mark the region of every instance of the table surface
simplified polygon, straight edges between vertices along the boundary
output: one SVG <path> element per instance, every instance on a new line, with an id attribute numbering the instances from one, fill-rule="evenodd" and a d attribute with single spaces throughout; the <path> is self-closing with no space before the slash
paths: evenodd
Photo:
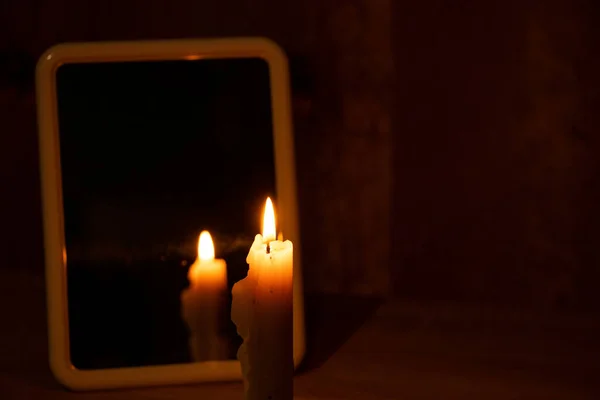
<path id="1" fill-rule="evenodd" d="M 331 296 L 315 296 L 307 300 L 309 350 L 304 368 L 295 379 L 295 399 L 302 399 L 521 399 L 599 399 L 600 395 L 598 380 L 600 324 L 596 316 L 588 315 L 527 313 L 498 309 L 436 304 L 411 304 L 399 301 L 382 304 L 373 299 Z M 128 399 L 242 399 L 241 383 L 213 384 L 82 393 L 69 392 L 54 382 L 47 366 L 44 284 L 43 275 L 0 269 L 0 399 Z"/>

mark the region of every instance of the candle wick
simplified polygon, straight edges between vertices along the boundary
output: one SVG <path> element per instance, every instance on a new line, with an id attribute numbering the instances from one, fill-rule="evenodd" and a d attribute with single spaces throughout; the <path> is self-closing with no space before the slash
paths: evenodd
<path id="1" fill-rule="evenodd" d="M 267 242 L 266 247 L 266 253 L 269 254 L 270 254 L 270 242 Z"/>

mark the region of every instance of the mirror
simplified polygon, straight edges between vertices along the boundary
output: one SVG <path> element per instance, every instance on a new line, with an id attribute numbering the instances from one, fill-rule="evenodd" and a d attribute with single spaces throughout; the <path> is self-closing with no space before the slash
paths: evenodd
<path id="1" fill-rule="evenodd" d="M 82 63 L 64 64 L 57 69 L 56 78 L 67 267 L 67 289 L 71 362 L 78 369 L 116 368 L 228 359 L 235 359 L 240 341 L 229 318 L 231 299 L 224 299 L 212 323 L 225 348 L 196 361 L 190 351 L 190 327 L 183 317 L 186 310 L 181 296 L 189 285 L 188 270 L 197 257 L 198 238 L 201 230 L 208 230 L 214 239 L 217 257 L 226 260 L 228 289 L 247 273 L 246 255 L 255 235 L 260 230 L 260 211 L 267 196 L 275 196 L 274 152 L 268 63 L 258 58 L 233 58 L 165 61 Z"/>
<path id="2" fill-rule="evenodd" d="M 110 375 L 109 371 L 125 371 L 141 367 L 171 367 L 205 363 L 212 365 L 202 376 L 199 369 L 149 369 L 144 375 L 150 380 L 154 370 L 154 384 L 238 378 L 239 366 L 231 367 L 241 341 L 230 318 L 232 286 L 247 275 L 246 255 L 261 226 L 262 208 L 267 197 L 286 205 L 279 218 L 287 237 L 298 242 L 292 148 L 287 93 L 277 89 L 286 76 L 272 44 L 265 41 L 205 41 L 142 42 L 125 44 L 79 44 L 50 50 L 38 64 L 38 97 L 48 292 L 51 365 L 56 376 L 69 387 L 82 388 L 133 386 L 144 383 L 141 375 Z M 193 283 L 199 278 L 189 271 L 199 255 L 200 232 L 209 231 L 220 272 L 212 274 L 199 290 Z M 295 359 L 303 345 L 295 330 L 304 328 L 297 302 L 300 275 L 295 253 L 294 334 Z M 213 363 L 230 360 L 228 370 L 219 376 Z M 93 371 L 106 371 L 101 375 L 93 375 Z"/>

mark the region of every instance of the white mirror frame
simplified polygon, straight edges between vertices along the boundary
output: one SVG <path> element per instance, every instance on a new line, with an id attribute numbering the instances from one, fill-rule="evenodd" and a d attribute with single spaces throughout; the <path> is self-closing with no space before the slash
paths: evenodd
<path id="1" fill-rule="evenodd" d="M 142 386 L 241 380 L 241 368 L 237 360 L 140 367 L 91 370 L 78 370 L 71 363 L 69 348 L 66 266 L 67 257 L 65 243 L 56 88 L 56 71 L 59 66 L 70 63 L 176 60 L 207 58 L 262 58 L 269 64 L 270 76 L 276 176 L 277 208 L 280 228 L 294 244 L 294 362 L 297 367 L 305 353 L 305 337 L 304 306 L 300 249 L 293 136 L 292 129 L 288 63 L 283 51 L 271 41 L 261 38 L 234 38 L 228 39 L 143 41 L 64 44 L 53 47 L 43 54 L 37 65 L 36 79 L 44 234 L 50 367 L 57 381 L 73 390 L 109 389 Z"/>

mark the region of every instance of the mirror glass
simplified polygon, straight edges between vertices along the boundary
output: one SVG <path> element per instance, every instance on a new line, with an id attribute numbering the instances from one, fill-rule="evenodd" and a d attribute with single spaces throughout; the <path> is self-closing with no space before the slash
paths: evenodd
<path id="1" fill-rule="evenodd" d="M 80 370 L 174 364 L 212 360 L 234 359 L 241 341 L 230 318 L 231 286 L 247 274 L 246 256 L 255 235 L 259 233 L 262 209 L 266 197 L 276 195 L 269 71 L 266 61 L 256 58 L 232 58 L 165 61 L 70 63 L 61 65 L 56 72 L 65 239 L 69 335 L 71 363 Z M 207 283 L 194 289 L 188 271 L 198 256 L 198 239 L 202 230 L 210 231 L 217 258 L 226 260 L 226 271 L 208 278 L 222 283 Z"/>

